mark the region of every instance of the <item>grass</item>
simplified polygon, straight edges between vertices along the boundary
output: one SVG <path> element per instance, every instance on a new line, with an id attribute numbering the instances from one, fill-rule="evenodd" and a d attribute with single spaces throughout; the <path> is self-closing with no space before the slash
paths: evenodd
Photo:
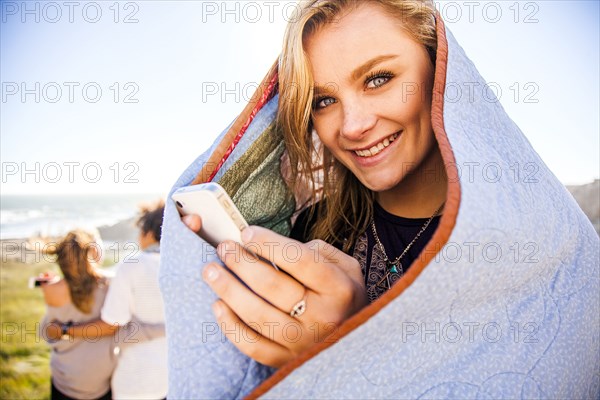
<path id="1" fill-rule="evenodd" d="M 45 312 L 45 305 L 41 290 L 28 288 L 29 277 L 50 269 L 58 274 L 58 266 L 43 260 L 39 263 L 33 264 L 27 264 L 16 261 L 0 262 L 0 317 L 1 327 L 0 350 L 0 399 L 48 399 L 50 394 L 50 370 L 49 366 L 50 350 L 46 343 L 38 334 L 39 323 Z"/>
<path id="2" fill-rule="evenodd" d="M 24 263 L 17 261 L 0 261 L 0 320 L 1 326 L 0 349 L 0 399 L 49 399 L 50 395 L 50 348 L 38 334 L 39 324 L 45 312 L 46 308 L 41 289 L 28 289 L 28 281 L 30 276 L 34 276 L 44 271 L 50 270 L 60 275 L 60 271 L 57 264 L 46 261 L 42 256 L 39 263 Z M 105 259 L 105 266 L 113 263 Z"/>

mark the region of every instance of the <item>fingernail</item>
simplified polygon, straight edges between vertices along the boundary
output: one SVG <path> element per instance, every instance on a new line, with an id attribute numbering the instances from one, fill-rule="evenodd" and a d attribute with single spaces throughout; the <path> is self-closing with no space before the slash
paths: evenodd
<path id="1" fill-rule="evenodd" d="M 206 266 L 204 273 L 205 280 L 212 282 L 216 280 L 218 276 L 218 272 L 217 268 L 213 265 L 210 264 Z"/>
<path id="2" fill-rule="evenodd" d="M 223 312 L 222 307 L 218 302 L 213 304 L 213 311 L 216 318 L 219 319 Z"/>
<path id="3" fill-rule="evenodd" d="M 182 219 L 185 224 L 188 225 L 189 225 L 192 219 L 191 215 L 185 215 Z"/>
<path id="4" fill-rule="evenodd" d="M 243 242 L 247 243 L 248 242 L 252 239 L 253 233 L 253 231 L 251 227 L 246 227 L 243 231 L 242 229 L 241 235 Z"/>

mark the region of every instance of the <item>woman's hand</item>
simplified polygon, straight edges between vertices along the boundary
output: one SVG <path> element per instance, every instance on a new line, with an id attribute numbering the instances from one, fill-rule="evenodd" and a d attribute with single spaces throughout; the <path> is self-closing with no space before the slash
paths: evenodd
<path id="1" fill-rule="evenodd" d="M 54 320 L 47 325 L 46 326 L 45 330 L 46 338 L 50 341 L 56 341 L 62 338 L 62 326 L 61 322 Z"/>
<path id="2" fill-rule="evenodd" d="M 207 264 L 203 272 L 204 279 L 220 298 L 213 306 L 213 310 L 223 332 L 240 351 L 262 364 L 279 367 L 316 343 L 320 342 L 337 329 L 342 322 L 366 305 L 367 299 L 363 277 L 357 261 L 323 241 L 317 240 L 304 244 L 259 227 L 253 226 L 242 231 L 243 247 L 233 242 L 220 243 L 216 251 L 229 270 L 216 263 Z M 201 222 L 199 216 L 187 216 L 182 219 L 186 225 L 196 232 L 200 230 Z M 257 255 L 274 263 L 282 270 L 277 272 L 271 264 L 259 259 Z"/>
<path id="3" fill-rule="evenodd" d="M 47 271 L 40 273 L 36 278 L 37 281 L 39 281 L 39 285 L 42 287 L 46 286 L 49 283 L 54 283 L 59 279 L 57 275 L 54 272 L 50 271 Z"/>

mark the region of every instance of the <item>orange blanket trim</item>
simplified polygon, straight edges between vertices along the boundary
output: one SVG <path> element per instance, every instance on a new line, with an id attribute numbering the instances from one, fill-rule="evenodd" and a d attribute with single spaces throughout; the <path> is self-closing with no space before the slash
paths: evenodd
<path id="1" fill-rule="evenodd" d="M 277 92 L 277 72 L 278 62 L 276 61 L 242 112 L 236 119 L 201 169 L 194 180 L 192 181 L 191 185 L 205 183 L 211 181 L 233 150 L 258 112 Z"/>
<path id="2" fill-rule="evenodd" d="M 319 353 L 335 343 L 340 339 L 364 323 L 389 303 L 402 294 L 404 290 L 410 286 L 435 256 L 447 242 L 455 225 L 460 203 L 461 193 L 455 159 L 453 152 L 445 131 L 443 118 L 444 100 L 448 54 L 448 45 L 446 37 L 444 24 L 438 13 L 437 19 L 437 29 L 438 44 L 432 106 L 432 124 L 435 136 L 439 145 L 449 179 L 447 196 L 444 211 L 437 229 L 432 238 L 423 250 L 420 257 L 416 259 L 403 277 L 389 290 L 380 298 L 343 323 L 337 330 L 324 341 L 313 346 L 296 358 L 286 364 L 254 390 L 247 398 L 252 399 L 257 398 L 265 394 L 294 370 Z"/>

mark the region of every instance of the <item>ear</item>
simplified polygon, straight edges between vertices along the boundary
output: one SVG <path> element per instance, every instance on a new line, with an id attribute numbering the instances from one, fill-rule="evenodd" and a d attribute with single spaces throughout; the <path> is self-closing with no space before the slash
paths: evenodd
<path id="1" fill-rule="evenodd" d="M 140 245 L 144 248 L 159 242 L 154 238 L 154 233 L 150 230 L 146 232 L 140 231 Z"/>

